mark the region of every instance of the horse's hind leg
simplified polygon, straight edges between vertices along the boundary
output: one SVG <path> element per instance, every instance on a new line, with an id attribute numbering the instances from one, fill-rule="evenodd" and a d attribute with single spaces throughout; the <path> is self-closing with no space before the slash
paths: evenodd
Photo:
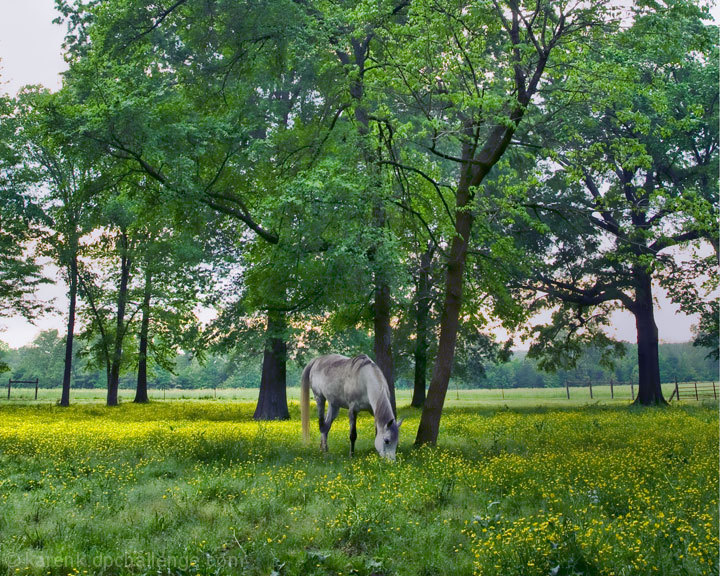
<path id="1" fill-rule="evenodd" d="M 328 411 L 325 417 L 325 420 L 320 422 L 321 442 L 321 448 L 324 452 L 328 450 L 327 437 L 330 429 L 335 418 L 336 418 L 339 411 L 339 407 L 332 405 L 334 404 L 328 403 Z"/>
<path id="2" fill-rule="evenodd" d="M 355 442 L 357 437 L 356 424 L 356 420 L 357 412 L 351 408 L 349 411 L 350 436 L 351 447 L 350 452 L 351 458 L 354 454 L 354 450 Z"/>
<path id="3" fill-rule="evenodd" d="M 325 425 L 325 409 L 326 399 L 322 396 L 316 394 L 316 401 L 318 413 L 318 419 L 319 429 L 321 433 L 321 451 L 327 451 L 327 433 L 324 429 Z"/>

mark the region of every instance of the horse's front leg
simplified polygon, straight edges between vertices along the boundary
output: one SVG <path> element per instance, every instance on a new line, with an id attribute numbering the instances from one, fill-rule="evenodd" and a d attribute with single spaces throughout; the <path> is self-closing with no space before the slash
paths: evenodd
<path id="1" fill-rule="evenodd" d="M 327 436 L 334 420 L 336 418 L 339 411 L 339 407 L 337 407 L 330 403 L 328 403 L 328 411 L 323 422 L 322 420 L 320 424 L 321 440 L 321 449 L 327 452 L 328 450 Z"/>
<path id="2" fill-rule="evenodd" d="M 356 420 L 357 412 L 351 407 L 349 410 L 350 439 L 351 446 L 350 449 L 350 457 L 354 456 L 354 450 L 355 442 L 357 437 L 356 424 Z"/>

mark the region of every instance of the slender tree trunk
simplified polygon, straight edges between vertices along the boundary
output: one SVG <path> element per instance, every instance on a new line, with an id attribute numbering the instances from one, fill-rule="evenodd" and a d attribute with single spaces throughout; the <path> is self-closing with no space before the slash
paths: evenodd
<path id="1" fill-rule="evenodd" d="M 456 234 L 453 238 L 449 256 L 444 304 L 440 324 L 440 335 L 437 355 L 429 388 L 415 442 L 417 446 L 425 443 L 436 444 L 442 412 L 452 370 L 459 323 L 459 318 L 462 301 L 463 281 L 469 240 L 473 222 L 472 212 L 468 208 L 472 198 L 469 185 L 470 179 L 470 167 L 466 166 L 463 171 L 456 195 Z"/>
<path id="2" fill-rule="evenodd" d="M 116 329 L 115 333 L 113 351 L 108 381 L 107 406 L 114 406 L 118 405 L 118 398 L 119 378 L 122 356 L 122 344 L 124 333 L 124 325 L 127 296 L 130 272 L 130 260 L 128 256 L 128 244 L 127 237 L 124 233 L 121 239 L 123 247 L 123 253 L 121 257 L 121 274 L 117 304 Z"/>
<path id="3" fill-rule="evenodd" d="M 60 406 L 67 407 L 70 403 L 70 386 L 72 374 L 74 328 L 75 321 L 78 280 L 77 255 L 73 254 L 70 264 L 69 310 L 65 348 L 65 357 Z"/>
<path id="4" fill-rule="evenodd" d="M 471 121 L 464 128 L 466 140 L 461 154 L 460 177 L 456 193 L 455 234 L 452 241 L 448 264 L 445 297 L 441 318 L 438 351 L 433 373 L 416 438 L 416 444 L 436 443 L 442 411 L 452 369 L 462 301 L 463 280 L 469 240 L 473 222 L 472 208 L 473 190 L 479 186 L 510 145 L 512 137 L 536 91 L 546 65 L 549 54 L 549 48 L 541 56 L 532 71 L 524 67 L 520 57 L 522 41 L 520 33 L 520 16 L 518 3 L 511 3 L 509 7 L 512 13 L 512 28 L 509 33 L 513 46 L 513 62 L 517 100 L 508 117 L 509 124 L 498 123 L 490 130 L 480 151 L 476 149 L 478 131 Z"/>
<path id="5" fill-rule="evenodd" d="M 430 304 L 430 268 L 434 251 L 434 246 L 430 245 L 421 257 L 420 267 L 418 276 L 416 320 L 416 342 L 414 354 L 415 365 L 414 370 L 414 387 L 411 406 L 416 407 L 421 407 L 425 404 L 426 392 L 427 358 L 428 344 L 428 320 Z"/>
<path id="6" fill-rule="evenodd" d="M 146 271 L 143 301 L 142 306 L 142 313 L 141 328 L 139 336 L 139 353 L 136 392 L 134 403 L 149 403 L 147 387 L 147 366 L 148 344 L 148 337 L 150 318 L 150 306 L 152 291 L 152 275 L 148 267 Z"/>
<path id="7" fill-rule="evenodd" d="M 638 393 L 635 403 L 642 405 L 663 405 L 667 403 L 663 395 L 660 379 L 658 341 L 658 330 L 655 322 L 651 277 L 645 270 L 639 266 L 635 268 L 636 290 L 635 304 L 633 311 L 636 321 L 638 352 Z"/>
<path id="8" fill-rule="evenodd" d="M 364 102 L 364 79 L 365 65 L 368 54 L 368 45 L 372 36 L 370 35 L 363 39 L 355 38 L 351 40 L 352 54 L 336 51 L 340 60 L 345 66 L 353 64 L 357 75 L 350 81 L 349 90 L 350 95 L 355 101 L 354 115 L 362 141 L 362 149 L 366 166 L 375 176 L 376 181 L 372 183 L 370 194 L 376 198 L 373 208 L 373 226 L 381 231 L 386 225 L 386 214 L 382 201 L 378 196 L 380 185 L 379 176 L 380 170 L 376 153 L 370 147 L 365 140 L 370 132 L 369 125 L 370 117 Z M 392 339 L 391 314 L 392 304 L 390 287 L 382 271 L 376 271 L 373 309 L 374 321 L 374 351 L 375 361 L 383 373 L 388 384 L 393 413 L 396 413 L 396 404 L 394 380 L 394 366 L 392 352 Z M 375 248 L 370 251 L 370 260 L 374 258 Z"/>
<path id="9" fill-rule="evenodd" d="M 280 420 L 289 419 L 286 391 L 286 367 L 287 349 L 284 332 L 286 325 L 286 320 L 283 312 L 269 311 L 266 333 L 266 339 L 261 380 L 258 401 L 254 416 L 255 420 Z"/>
<path id="10" fill-rule="evenodd" d="M 396 415 L 396 405 L 394 379 L 394 368 L 392 352 L 391 305 L 390 288 L 386 282 L 381 281 L 376 284 L 375 291 L 375 299 L 373 308 L 374 316 L 374 350 L 375 360 L 384 375 L 389 387 L 391 406 Z"/>
<path id="11" fill-rule="evenodd" d="M 394 414 L 397 414 L 394 380 L 394 366 L 392 350 L 392 329 L 391 325 L 392 311 L 392 303 L 390 286 L 383 271 L 378 269 L 375 273 L 375 282 L 373 312 L 374 328 L 374 350 L 375 360 L 382 372 L 388 384 L 391 404 Z M 386 213 L 379 199 L 373 211 L 374 224 L 380 231 L 386 226 Z M 376 251 L 374 248 L 372 252 L 373 259 Z"/>

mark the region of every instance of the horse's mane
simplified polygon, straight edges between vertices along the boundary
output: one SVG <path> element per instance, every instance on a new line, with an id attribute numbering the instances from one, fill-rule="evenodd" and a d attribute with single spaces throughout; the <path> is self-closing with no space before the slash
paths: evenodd
<path id="1" fill-rule="evenodd" d="M 380 386 L 382 392 L 381 399 L 377 404 L 374 412 L 375 420 L 385 425 L 395 419 L 395 415 L 392 409 L 389 393 L 389 388 L 386 380 L 379 366 L 364 354 L 353 359 L 353 363 L 357 360 L 362 358 L 368 362 L 364 362 L 357 367 L 358 370 L 367 364 L 373 371 Z"/>
<path id="2" fill-rule="evenodd" d="M 396 418 L 394 414 L 388 397 L 384 394 L 385 401 L 379 402 L 374 415 L 377 422 L 384 423 L 385 426 Z"/>
<path id="3" fill-rule="evenodd" d="M 373 361 L 365 354 L 361 354 L 351 359 L 351 366 L 357 371 L 364 366 L 369 364 L 371 365 L 375 365 Z"/>

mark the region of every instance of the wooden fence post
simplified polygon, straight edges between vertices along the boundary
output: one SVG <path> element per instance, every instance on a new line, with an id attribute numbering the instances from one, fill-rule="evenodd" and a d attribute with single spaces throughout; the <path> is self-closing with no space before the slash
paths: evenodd
<path id="1" fill-rule="evenodd" d="M 634 402 L 635 399 L 634 392 L 634 384 L 631 380 L 630 384 L 631 386 L 631 398 Z"/>
<path id="2" fill-rule="evenodd" d="M 569 385 L 567 379 L 565 382 L 567 398 L 569 401 L 570 399 Z"/>
<path id="3" fill-rule="evenodd" d="M 8 386 L 7 397 L 8 401 L 10 399 L 11 383 L 11 379 L 8 380 Z"/>
<path id="4" fill-rule="evenodd" d="M 589 390 L 590 394 L 590 398 L 593 399 L 592 383 L 591 380 L 588 380 Z"/>
<path id="5" fill-rule="evenodd" d="M 614 399 L 614 393 L 613 382 L 614 382 L 612 378 L 610 381 L 611 399 Z"/>
<path id="6" fill-rule="evenodd" d="M 675 378 L 675 391 L 678 401 L 680 400 L 679 393 L 679 388 L 677 379 L 677 375 Z"/>
<path id="7" fill-rule="evenodd" d="M 697 382 L 694 383 L 694 384 L 696 399 L 696 401 L 699 401 L 698 391 L 697 386 Z"/>
<path id="8" fill-rule="evenodd" d="M 38 393 L 39 379 L 40 378 L 36 378 L 35 381 L 35 398 L 33 399 L 37 400 Z"/>
<path id="9" fill-rule="evenodd" d="M 715 381 L 713 381 L 713 390 L 714 398 L 717 399 L 717 395 Z"/>

